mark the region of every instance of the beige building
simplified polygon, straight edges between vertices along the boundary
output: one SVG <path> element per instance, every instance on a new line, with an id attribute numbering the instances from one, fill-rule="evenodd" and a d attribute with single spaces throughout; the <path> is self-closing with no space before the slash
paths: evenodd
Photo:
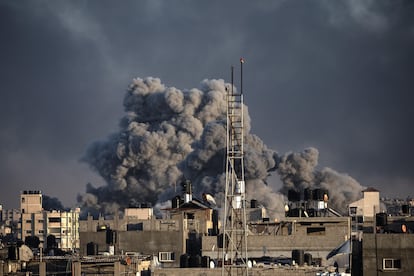
<path id="1" fill-rule="evenodd" d="M 349 207 L 349 215 L 352 221 L 352 237 L 360 237 L 363 232 L 368 230 L 364 228 L 370 227 L 372 228 L 377 214 L 385 211 L 380 209 L 380 192 L 374 188 L 370 187 L 362 191 L 363 193 L 363 198 L 350 204 Z M 373 229 L 370 230 L 372 233 Z"/>
<path id="2" fill-rule="evenodd" d="M 361 216 L 365 219 L 370 219 L 371 221 L 374 216 L 378 213 L 382 212 L 384 210 L 380 210 L 380 195 L 379 191 L 373 188 L 368 188 L 364 190 L 363 191 L 363 198 L 350 204 L 349 207 L 349 211 L 351 216 Z"/>
<path id="3" fill-rule="evenodd" d="M 75 250 L 80 248 L 79 233 L 79 219 L 80 209 L 78 208 L 68 211 L 45 211 L 42 207 L 42 195 L 40 191 L 25 191 L 20 195 L 21 213 L 21 221 L 19 238 L 24 241 L 28 236 L 35 236 L 39 238 L 40 242 L 40 247 L 46 248 L 47 237 L 51 235 L 55 236 L 58 248 L 68 251 L 69 250 Z"/>

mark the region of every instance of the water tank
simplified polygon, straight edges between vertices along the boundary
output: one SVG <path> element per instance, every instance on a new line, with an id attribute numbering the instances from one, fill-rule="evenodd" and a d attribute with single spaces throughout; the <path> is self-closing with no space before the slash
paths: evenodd
<path id="1" fill-rule="evenodd" d="M 114 232 L 110 229 L 106 229 L 106 244 L 113 244 L 114 240 Z"/>
<path id="2" fill-rule="evenodd" d="M 19 248 L 17 246 L 13 245 L 9 247 L 8 248 L 8 259 L 11 260 L 19 260 Z"/>
<path id="3" fill-rule="evenodd" d="M 313 200 L 313 189 L 307 188 L 304 191 L 304 200 L 306 201 Z"/>
<path id="4" fill-rule="evenodd" d="M 172 208 L 175 209 L 180 207 L 180 196 L 175 196 L 172 200 Z"/>
<path id="5" fill-rule="evenodd" d="M 200 255 L 191 255 L 189 259 L 189 267 L 201 267 L 201 259 L 202 259 Z"/>
<path id="6" fill-rule="evenodd" d="M 88 244 L 87 242 L 87 253 L 88 257 L 90 255 L 98 255 L 98 244 L 97 244 L 93 242 L 89 242 Z"/>
<path id="7" fill-rule="evenodd" d="M 309 253 L 305 253 L 304 256 L 304 261 L 307 265 L 311 266 L 312 264 L 312 255 Z"/>
<path id="8" fill-rule="evenodd" d="M 218 229 L 219 221 L 219 217 L 218 210 L 213 210 L 212 213 L 212 221 L 213 223 L 212 236 L 217 236 L 219 232 L 219 227 Z"/>
<path id="9" fill-rule="evenodd" d="M 410 212 L 409 207 L 410 206 L 405 204 L 401 206 L 402 210 L 402 213 L 405 214 L 409 214 Z"/>
<path id="10" fill-rule="evenodd" d="M 300 266 L 303 266 L 305 261 L 304 258 L 304 250 L 302 250 L 294 249 L 296 250 L 292 250 L 292 261 L 295 261 L 296 264 Z"/>
<path id="11" fill-rule="evenodd" d="M 258 208 L 258 205 L 257 200 L 253 199 L 251 201 L 251 208 Z"/>
<path id="12" fill-rule="evenodd" d="M 188 254 L 184 254 L 180 256 L 180 268 L 185 268 L 189 267 L 189 256 Z"/>
<path id="13" fill-rule="evenodd" d="M 210 257 L 208 256 L 203 256 L 201 262 L 201 267 L 205 268 L 209 268 L 210 266 Z"/>
<path id="14" fill-rule="evenodd" d="M 300 201 L 300 192 L 295 190 L 288 190 L 288 200 L 292 202 L 295 202 Z"/>
<path id="15" fill-rule="evenodd" d="M 377 213 L 376 216 L 376 225 L 379 226 L 386 226 L 387 224 L 387 214 L 385 213 Z"/>

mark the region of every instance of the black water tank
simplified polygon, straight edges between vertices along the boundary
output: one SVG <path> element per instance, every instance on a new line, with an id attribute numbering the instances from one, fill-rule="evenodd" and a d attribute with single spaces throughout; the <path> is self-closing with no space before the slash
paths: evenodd
<path id="1" fill-rule="evenodd" d="M 19 248 L 17 246 L 13 245 L 9 247 L 8 248 L 8 259 L 11 260 L 19 260 Z"/>
<path id="2" fill-rule="evenodd" d="M 98 255 L 98 244 L 97 244 L 93 242 L 89 242 L 88 244 L 87 242 L 87 254 L 88 256 L 93 255 Z"/>
<path id="3" fill-rule="evenodd" d="M 180 256 L 180 268 L 185 268 L 189 267 L 189 256 L 188 254 L 184 254 Z"/>
<path id="4" fill-rule="evenodd" d="M 292 202 L 295 202 L 300 201 L 300 192 L 295 190 L 288 190 L 288 200 Z"/>
<path id="5" fill-rule="evenodd" d="M 297 265 L 302 266 L 304 265 L 304 250 L 292 250 L 292 259 Z"/>
<path id="6" fill-rule="evenodd" d="M 175 196 L 172 200 L 172 208 L 173 208 L 175 209 L 180 207 L 180 196 Z"/>
<path id="7" fill-rule="evenodd" d="M 106 244 L 113 244 L 114 241 L 113 236 L 114 238 L 114 233 L 111 229 L 107 229 L 106 232 Z"/>
<path id="8" fill-rule="evenodd" d="M 312 264 L 312 255 L 309 253 L 305 253 L 304 256 L 304 261 L 307 265 L 311 266 Z"/>
<path id="9" fill-rule="evenodd" d="M 402 213 L 405 214 L 409 214 L 410 212 L 409 207 L 410 206 L 405 204 L 401 206 L 402 210 Z"/>
<path id="10" fill-rule="evenodd" d="M 257 200 L 253 199 L 251 201 L 251 208 L 258 208 Z"/>
<path id="11" fill-rule="evenodd" d="M 385 213 L 377 213 L 376 216 L 376 225 L 379 226 L 386 226 L 387 224 L 387 214 Z"/>
<path id="12" fill-rule="evenodd" d="M 217 234 L 217 244 L 218 248 L 223 248 L 224 236 L 223 234 L 219 234 L 218 236 Z"/>
<path id="13" fill-rule="evenodd" d="M 217 236 L 219 232 L 219 227 L 218 229 L 219 221 L 219 217 L 218 210 L 213 210 L 212 215 L 213 228 L 212 231 L 212 236 Z"/>
<path id="14" fill-rule="evenodd" d="M 313 189 L 307 188 L 304 191 L 304 200 L 306 201 L 313 200 Z"/>
<path id="15" fill-rule="evenodd" d="M 201 256 L 199 255 L 191 255 L 189 259 L 189 267 L 201 267 Z"/>
<path id="16" fill-rule="evenodd" d="M 205 268 L 209 268 L 210 266 L 210 257 L 208 256 L 203 256 L 201 260 L 201 267 Z"/>

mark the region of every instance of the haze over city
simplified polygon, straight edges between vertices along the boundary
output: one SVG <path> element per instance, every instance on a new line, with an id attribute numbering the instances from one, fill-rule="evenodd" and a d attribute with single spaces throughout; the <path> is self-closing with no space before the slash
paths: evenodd
<path id="1" fill-rule="evenodd" d="M 17 208 L 20 191 L 33 189 L 58 198 L 68 207 L 78 205 L 77 196 L 86 192 L 87 182 L 96 187 L 106 187 L 107 180 L 98 175 L 99 168 L 90 154 L 97 142 L 105 143 L 125 127 L 125 120 L 121 123 L 128 110 L 128 95 L 131 85 L 149 77 L 158 78 L 155 85 L 185 91 L 195 88 L 205 93 L 208 87 L 224 87 L 224 82 L 230 82 L 230 66 L 235 65 L 237 71 L 240 56 L 245 58 L 243 89 L 250 119 L 251 132 L 263 141 L 262 147 L 275 152 L 282 160 L 289 152 L 306 153 L 317 159 L 316 170 L 326 172 L 325 167 L 331 168 L 343 176 L 349 176 L 364 187 L 372 186 L 380 190 L 382 196 L 406 198 L 413 195 L 413 160 L 412 97 L 414 62 L 414 6 L 410 1 L 320 1 L 269 1 L 256 3 L 249 1 L 208 2 L 148 1 L 125 1 L 121 3 L 110 1 L 0 1 L 0 31 L 2 38 L 0 45 L 0 181 L 1 185 L 0 204 L 7 208 Z M 263 179 L 275 192 L 283 187 L 281 177 L 270 165 L 266 168 L 272 176 Z"/>

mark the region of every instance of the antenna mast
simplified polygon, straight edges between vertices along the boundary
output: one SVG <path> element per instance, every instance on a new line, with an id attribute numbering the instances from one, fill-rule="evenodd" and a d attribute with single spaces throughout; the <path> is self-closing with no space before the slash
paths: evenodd
<path id="1" fill-rule="evenodd" d="M 222 268 L 222 275 L 248 275 L 247 234 L 246 209 L 246 197 L 244 173 L 244 151 L 243 147 L 244 141 L 243 93 L 242 89 L 243 65 L 244 61 L 242 57 L 240 60 L 241 72 L 241 76 L 240 92 L 234 91 L 234 85 L 233 81 L 234 67 L 231 67 L 231 88 L 227 90 L 227 141 L 226 164 L 225 211 L 224 220 Z"/>

